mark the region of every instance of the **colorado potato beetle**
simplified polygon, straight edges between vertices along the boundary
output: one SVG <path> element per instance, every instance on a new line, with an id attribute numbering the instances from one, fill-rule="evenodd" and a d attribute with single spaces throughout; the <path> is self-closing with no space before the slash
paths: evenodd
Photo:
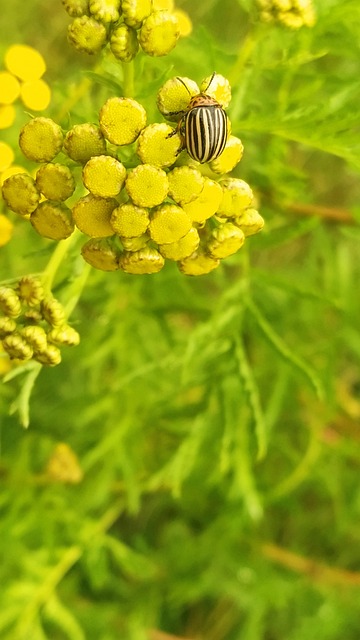
<path id="1" fill-rule="evenodd" d="M 223 151 L 227 142 L 228 132 L 227 114 L 221 105 L 213 98 L 206 94 L 216 74 L 214 72 L 211 77 L 206 89 L 201 93 L 191 97 L 188 107 L 180 119 L 178 126 L 172 134 L 179 133 L 182 140 L 183 146 L 191 157 L 200 163 L 208 162 L 217 158 Z M 189 89 L 180 77 L 176 78 L 181 82 L 190 93 Z M 177 115 L 173 113 L 170 115 Z"/>

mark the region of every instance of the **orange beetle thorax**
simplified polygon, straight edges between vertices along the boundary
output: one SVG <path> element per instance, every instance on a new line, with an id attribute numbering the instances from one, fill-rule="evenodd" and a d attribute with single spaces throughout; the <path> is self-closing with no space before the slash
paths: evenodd
<path id="1" fill-rule="evenodd" d="M 220 106 L 218 102 L 213 98 L 209 96 L 204 93 L 202 93 L 192 97 L 189 103 L 188 110 L 199 107 L 204 106 Z"/>

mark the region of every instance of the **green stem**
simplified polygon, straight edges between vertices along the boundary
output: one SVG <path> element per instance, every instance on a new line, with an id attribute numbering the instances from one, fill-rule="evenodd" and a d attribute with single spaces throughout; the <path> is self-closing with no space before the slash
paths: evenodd
<path id="1" fill-rule="evenodd" d="M 43 273 L 43 284 L 46 292 L 50 294 L 52 287 L 56 274 L 61 263 L 65 257 L 68 252 L 70 247 L 77 238 L 80 233 L 75 231 L 70 237 L 65 240 L 59 241 L 56 248 L 51 257 Z"/>
<path id="2" fill-rule="evenodd" d="M 123 92 L 125 97 L 134 97 L 135 92 L 134 83 L 134 65 L 133 61 L 129 62 L 122 62 L 123 76 Z"/>
<path id="3" fill-rule="evenodd" d="M 237 60 L 228 74 L 228 78 L 231 85 L 237 84 L 242 72 L 245 67 L 247 62 L 250 58 L 254 48 L 259 38 L 259 29 L 255 28 L 248 32 L 240 48 L 238 53 Z"/>

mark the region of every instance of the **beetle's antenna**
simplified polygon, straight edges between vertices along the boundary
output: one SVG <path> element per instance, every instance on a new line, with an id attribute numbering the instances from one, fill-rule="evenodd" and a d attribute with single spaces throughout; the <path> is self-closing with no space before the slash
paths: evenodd
<path id="1" fill-rule="evenodd" d="M 181 77 L 176 77 L 176 79 L 180 81 L 186 89 L 188 92 L 191 97 L 191 93 L 189 89 L 185 83 L 182 79 Z"/>
<path id="2" fill-rule="evenodd" d="M 208 90 L 216 74 L 216 72 L 214 71 L 206 88 L 203 93 L 207 94 L 206 93 Z"/>

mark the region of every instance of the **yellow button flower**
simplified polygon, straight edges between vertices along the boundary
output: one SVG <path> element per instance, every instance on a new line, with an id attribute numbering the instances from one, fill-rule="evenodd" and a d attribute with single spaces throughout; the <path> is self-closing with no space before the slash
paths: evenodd
<path id="1" fill-rule="evenodd" d="M 16 77 L 10 73 L 6 71 L 0 71 L 0 103 L 8 105 L 12 103 L 19 97 L 20 93 L 20 84 Z"/>
<path id="2" fill-rule="evenodd" d="M 6 169 L 1 173 L 0 178 L 0 186 L 2 187 L 3 184 L 8 177 L 21 173 L 23 173 L 28 174 L 27 170 L 23 167 L 19 165 L 12 165 Z"/>
<path id="3" fill-rule="evenodd" d="M 70 209 L 65 204 L 49 201 L 42 201 L 32 213 L 30 217 L 30 221 L 34 229 L 43 237 L 55 240 L 61 240 L 70 236 L 74 230 L 74 224 L 72 218 Z"/>
<path id="4" fill-rule="evenodd" d="M 111 32 L 110 47 L 112 52 L 116 58 L 124 62 L 130 62 L 137 54 L 139 47 L 136 30 L 125 24 L 121 24 Z"/>
<path id="5" fill-rule="evenodd" d="M 145 233 L 149 225 L 150 220 L 149 215 L 149 211 L 145 208 L 137 206 L 131 203 L 125 203 L 114 209 L 111 216 L 110 223 L 114 232 L 123 238 L 131 238 L 139 236 Z"/>
<path id="6" fill-rule="evenodd" d="M 78 17 L 82 15 L 87 14 L 89 10 L 89 0 L 62 0 L 63 5 L 68 14 L 72 17 Z"/>
<path id="7" fill-rule="evenodd" d="M 12 163 L 14 159 L 14 154 L 13 150 L 7 143 L 0 141 L 0 173 L 4 172 Z"/>
<path id="8" fill-rule="evenodd" d="M 104 197 L 113 197 L 119 194 L 124 184 L 126 176 L 126 170 L 123 164 L 111 156 L 101 155 L 92 157 L 86 164 L 82 173 L 84 185 L 92 194 Z"/>
<path id="9" fill-rule="evenodd" d="M 103 198 L 90 194 L 79 199 L 75 204 L 72 210 L 74 221 L 79 230 L 90 237 L 99 238 L 112 236 L 114 232 L 111 226 L 110 221 L 112 212 L 119 203 L 113 198 Z"/>
<path id="10" fill-rule="evenodd" d="M 139 42 L 144 52 L 151 56 L 163 56 L 168 54 L 175 46 L 180 35 L 180 31 L 177 19 L 175 15 L 168 11 L 154 11 L 149 17 L 145 19 L 139 33 Z"/>
<path id="11" fill-rule="evenodd" d="M 122 0 L 121 6 L 122 12 L 122 16 L 126 24 L 137 29 L 140 27 L 145 18 L 149 16 L 152 10 L 152 0 Z"/>
<path id="12" fill-rule="evenodd" d="M 110 97 L 101 108 L 99 116 L 100 126 L 103 135 L 112 143 L 120 146 L 129 144 L 135 141 L 146 124 L 147 115 L 145 109 L 136 101 L 130 98 Z"/>
<path id="13" fill-rule="evenodd" d="M 22 173 L 13 175 L 5 180 L 2 187 L 2 195 L 9 209 L 21 215 L 27 215 L 36 209 L 40 200 L 40 193 L 37 188 L 34 180 L 27 174 Z"/>
<path id="14" fill-rule="evenodd" d="M 222 190 L 219 184 L 213 181 L 208 178 L 204 178 L 204 185 L 200 195 L 189 203 L 183 205 L 183 207 L 193 222 L 197 222 L 199 223 L 203 222 L 214 215 L 217 211 L 223 196 Z"/>
<path id="15" fill-rule="evenodd" d="M 63 201 L 69 198 L 73 193 L 75 189 L 75 181 L 71 171 L 68 167 L 59 163 L 47 163 L 38 169 L 36 176 L 36 184 L 38 189 L 47 199 L 57 201 Z"/>
<path id="16" fill-rule="evenodd" d="M 107 30 L 104 24 L 86 15 L 82 15 L 75 18 L 68 28 L 68 40 L 77 50 L 90 55 L 98 53 L 106 45 L 107 39 Z"/>
<path id="17" fill-rule="evenodd" d="M 44 297 L 44 290 L 41 282 L 39 278 L 30 275 L 26 275 L 21 278 L 18 282 L 16 290 L 19 297 L 22 302 L 27 305 L 32 307 L 38 305 Z"/>
<path id="18" fill-rule="evenodd" d="M 13 225 L 11 221 L 4 215 L 0 213 L 0 247 L 5 245 L 6 244 L 11 240 L 13 232 Z"/>
<path id="19" fill-rule="evenodd" d="M 63 143 L 63 134 L 61 128 L 52 119 L 43 117 L 36 117 L 31 120 L 21 128 L 19 138 L 19 145 L 22 151 L 27 158 L 36 162 L 50 162 L 58 154 L 62 147 Z"/>
<path id="20" fill-rule="evenodd" d="M 169 120 L 178 121 L 184 114 L 187 110 L 191 97 L 199 94 L 200 90 L 197 84 L 192 79 L 185 77 L 173 77 L 166 82 L 160 89 L 157 96 L 157 106 L 162 115 Z"/>
<path id="21" fill-rule="evenodd" d="M 264 220 L 257 210 L 250 208 L 244 211 L 239 217 L 234 218 L 234 224 L 240 228 L 243 232 L 246 237 L 253 235 L 259 232 L 264 226 Z"/>
<path id="22" fill-rule="evenodd" d="M 65 345 L 68 346 L 77 346 L 80 342 L 80 336 L 78 332 L 72 327 L 66 324 L 60 326 L 54 327 L 48 332 L 47 337 L 48 341 L 59 346 Z"/>
<path id="23" fill-rule="evenodd" d="M 161 169 L 150 164 L 144 164 L 138 166 L 129 172 L 125 184 L 126 190 L 129 196 L 135 204 L 141 207 L 153 207 L 162 203 L 165 199 L 167 195 L 169 186 L 166 173 Z"/>
<path id="24" fill-rule="evenodd" d="M 47 345 L 47 335 L 43 327 L 35 325 L 30 325 L 22 327 L 19 333 L 22 338 L 35 350 L 41 350 L 46 349 Z"/>
<path id="25" fill-rule="evenodd" d="M 5 129 L 11 127 L 14 122 L 16 114 L 14 107 L 12 104 L 6 105 L 1 105 L 0 103 L 0 130 Z"/>
<path id="26" fill-rule="evenodd" d="M 179 262 L 178 263 L 179 270 L 186 275 L 192 276 L 196 276 L 205 275 L 212 271 L 218 267 L 220 263 L 220 259 L 213 258 L 205 253 L 202 249 L 197 250 L 190 256 Z"/>
<path id="27" fill-rule="evenodd" d="M 158 207 L 153 211 L 149 229 L 150 236 L 157 244 L 163 244 L 175 242 L 186 235 L 191 230 L 191 220 L 187 213 L 180 207 L 176 205 L 165 204 Z"/>
<path id="28" fill-rule="evenodd" d="M 219 74 L 215 73 L 213 76 L 209 76 L 203 79 L 200 86 L 200 91 L 205 93 L 215 99 L 223 108 L 227 108 L 231 100 L 231 86 L 228 80 L 223 76 Z"/>
<path id="29" fill-rule="evenodd" d="M 237 252 L 243 245 L 245 240 L 245 236 L 242 230 L 233 224 L 228 222 L 213 230 L 206 243 L 206 252 L 213 258 L 225 258 Z"/>
<path id="30" fill-rule="evenodd" d="M 223 189 L 223 196 L 217 212 L 219 216 L 228 217 L 235 217 L 240 215 L 243 210 L 247 208 L 252 204 L 254 196 L 250 186 L 243 180 L 232 178 L 226 178 L 220 182 Z"/>
<path id="31" fill-rule="evenodd" d="M 179 204 L 186 204 L 199 197 L 203 189 L 205 182 L 204 178 L 198 170 L 189 166 L 183 166 L 181 167 L 176 167 L 168 173 L 169 189 L 169 196 Z"/>
<path id="32" fill-rule="evenodd" d="M 46 109 L 49 105 L 51 98 L 51 91 L 48 85 L 44 80 L 40 79 L 25 82 L 21 85 L 20 96 L 25 106 L 30 109 L 36 111 L 41 111 Z"/>
<path id="33" fill-rule="evenodd" d="M 59 349 L 56 345 L 52 344 L 48 344 L 44 350 L 34 352 L 33 359 L 42 364 L 46 366 L 57 366 L 61 361 L 61 353 Z"/>
<path id="34" fill-rule="evenodd" d="M 33 355 L 33 349 L 18 333 L 14 333 L 5 337 L 2 342 L 3 349 L 8 353 L 11 359 L 16 359 L 24 361 L 31 359 Z"/>
<path id="35" fill-rule="evenodd" d="M 200 238 L 197 230 L 193 226 L 188 233 L 182 238 L 177 241 L 172 243 L 164 244 L 159 245 L 159 250 L 164 258 L 177 261 L 182 260 L 187 257 L 191 255 L 196 251 L 198 247 L 200 242 Z"/>
<path id="36" fill-rule="evenodd" d="M 8 335 L 9 335 L 15 332 L 17 328 L 17 324 L 14 319 L 11 318 L 6 316 L 2 316 L 4 317 L 0 317 L 0 339 L 2 339 Z M 1 354 L 1 350 L 0 348 L 0 352 Z"/>
<path id="37" fill-rule="evenodd" d="M 210 168 L 214 173 L 221 174 L 228 173 L 233 170 L 235 166 L 239 163 L 242 157 L 244 149 L 243 145 L 240 139 L 234 136 L 230 136 L 227 142 L 224 150 L 221 154 L 217 159 L 213 160 L 209 163 Z"/>
<path id="38" fill-rule="evenodd" d="M 122 236 L 121 239 L 121 243 L 123 247 L 126 252 L 136 252 L 146 247 L 150 240 L 149 234 L 145 233 L 139 236 L 129 238 Z"/>
<path id="39" fill-rule="evenodd" d="M 117 22 L 120 16 L 120 0 L 90 0 L 89 5 L 89 9 L 90 13 L 97 21 L 104 22 L 105 24 Z"/>
<path id="40" fill-rule="evenodd" d="M 192 24 L 191 20 L 189 16 L 186 12 L 181 9 L 175 9 L 174 14 L 177 19 L 180 32 L 180 37 L 186 37 L 190 35 L 192 31 Z"/>
<path id="41" fill-rule="evenodd" d="M 135 252 L 130 253 L 126 252 L 120 257 L 120 266 L 124 272 L 131 274 L 150 274 L 159 272 L 163 267 L 165 262 L 164 259 L 156 249 L 145 247 L 145 248 Z"/>
<path id="42" fill-rule="evenodd" d="M 81 253 L 84 260 L 94 268 L 104 271 L 115 271 L 119 269 L 120 252 L 110 238 L 92 238 L 84 244 L 81 250 Z"/>
<path id="43" fill-rule="evenodd" d="M 62 326 L 65 322 L 65 311 L 60 301 L 55 298 L 51 295 L 49 295 L 41 301 L 40 308 L 43 319 L 49 324 L 53 327 Z"/>
<path id="44" fill-rule="evenodd" d="M 174 164 L 182 147 L 181 139 L 179 135 L 173 135 L 173 127 L 164 123 L 159 124 L 157 123 L 148 126 L 142 131 L 139 137 L 137 147 L 137 154 L 143 163 L 148 163 L 160 167 L 168 167 Z"/>
<path id="45" fill-rule="evenodd" d="M 30 46 L 21 44 L 15 44 L 8 48 L 5 54 L 5 66 L 9 71 L 20 79 L 24 81 L 36 80 L 42 77 L 46 69 L 46 64 L 41 54 L 37 50 Z"/>
<path id="46" fill-rule="evenodd" d="M 98 126 L 89 123 L 74 125 L 66 134 L 64 140 L 64 150 L 69 157 L 75 162 L 82 164 L 85 164 L 91 157 L 101 155 L 106 152 L 106 142 Z"/>

